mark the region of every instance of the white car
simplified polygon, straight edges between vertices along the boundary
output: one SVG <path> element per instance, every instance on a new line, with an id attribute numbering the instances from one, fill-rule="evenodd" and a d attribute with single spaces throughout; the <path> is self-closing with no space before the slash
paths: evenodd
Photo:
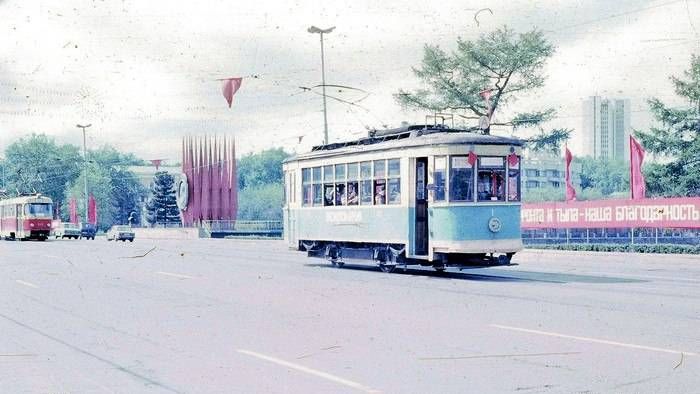
<path id="1" fill-rule="evenodd" d="M 107 242 L 113 240 L 118 241 L 120 240 L 124 242 L 128 240 L 128 241 L 133 242 L 134 238 L 135 238 L 135 234 L 131 227 L 122 225 L 120 225 L 111 227 L 107 232 L 106 235 Z"/>
<path id="2" fill-rule="evenodd" d="M 78 239 L 81 235 L 81 230 L 79 226 L 75 224 L 71 223 L 59 223 L 53 230 L 54 235 L 56 239 L 61 238 Z"/>

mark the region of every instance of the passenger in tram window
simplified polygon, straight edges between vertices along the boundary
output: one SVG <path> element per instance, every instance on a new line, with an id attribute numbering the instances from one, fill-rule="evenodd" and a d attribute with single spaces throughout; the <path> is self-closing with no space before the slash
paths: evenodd
<path id="1" fill-rule="evenodd" d="M 345 184 L 336 184 L 335 197 L 335 205 L 347 205 L 345 189 Z"/>
<path id="2" fill-rule="evenodd" d="M 324 206 L 330 206 L 334 205 L 334 186 L 331 184 L 326 184 L 328 185 L 324 185 Z"/>
<path id="3" fill-rule="evenodd" d="M 491 199 L 491 192 L 490 194 L 491 186 L 491 178 L 490 174 L 479 171 L 478 188 L 477 192 L 479 201 L 486 201 Z"/>
<path id="4" fill-rule="evenodd" d="M 375 181 L 375 205 L 386 204 L 386 185 L 384 180 L 379 180 Z"/>
<path id="5" fill-rule="evenodd" d="M 356 205 L 358 204 L 357 183 L 348 183 L 347 193 L 346 197 L 347 201 L 347 205 Z"/>

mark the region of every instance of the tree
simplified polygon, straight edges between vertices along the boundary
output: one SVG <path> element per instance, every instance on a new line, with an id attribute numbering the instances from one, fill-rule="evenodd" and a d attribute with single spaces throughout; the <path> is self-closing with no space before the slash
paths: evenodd
<path id="1" fill-rule="evenodd" d="M 118 151 L 113 147 L 109 145 L 104 145 L 96 149 L 88 151 L 88 161 L 98 163 L 100 166 L 108 168 L 114 168 L 118 166 L 137 165 L 146 165 L 145 161 L 136 157 L 133 153 L 123 153 Z"/>
<path id="2" fill-rule="evenodd" d="M 607 196 L 616 193 L 625 192 L 629 193 L 629 164 L 622 160 L 614 160 L 602 158 L 595 159 L 590 157 L 584 157 L 579 159 L 582 169 L 580 173 L 582 190 L 593 189 L 598 190 L 601 196 Z"/>
<path id="3" fill-rule="evenodd" d="M 245 220 L 282 220 L 282 208 L 284 201 L 284 196 L 283 185 L 280 183 L 272 183 L 270 184 L 246 188 L 240 192 L 239 196 L 238 219 Z"/>
<path id="4" fill-rule="evenodd" d="M 165 171 L 158 171 L 155 175 L 154 180 L 151 186 L 151 197 L 146 205 L 147 215 L 147 220 L 151 225 L 163 224 L 165 228 L 169 224 L 180 224 L 180 219 L 179 210 L 177 206 L 174 185 L 174 177 Z"/>
<path id="5" fill-rule="evenodd" d="M 112 185 L 109 171 L 94 163 L 89 163 L 87 172 L 88 176 L 89 193 L 95 197 L 97 209 L 98 219 L 97 225 L 99 229 L 108 229 L 112 224 L 112 218 L 114 209 L 111 203 L 112 193 Z M 81 174 L 72 184 L 67 187 L 66 194 L 67 199 L 63 201 L 61 212 L 62 220 L 67 222 L 69 215 L 69 198 L 75 198 L 78 204 L 78 212 L 82 222 L 87 222 L 85 207 L 84 174 Z"/>
<path id="6" fill-rule="evenodd" d="M 514 131 L 528 127 L 539 128 L 539 135 L 525 139 L 528 146 L 534 150 L 546 149 L 558 153 L 562 141 L 569 138 L 571 130 L 563 129 L 544 130 L 543 124 L 554 117 L 556 111 L 552 108 L 517 113 L 507 121 L 495 121 L 494 115 L 513 102 L 520 96 L 544 86 L 543 70 L 546 60 L 554 53 L 554 48 L 539 30 L 516 35 L 513 30 L 504 27 L 483 35 L 473 42 L 457 38 L 457 48 L 451 55 L 436 45 L 425 45 L 421 68 L 413 68 L 414 75 L 426 86 L 411 93 L 401 89 L 394 97 L 404 107 L 440 112 L 445 111 L 456 111 L 465 119 L 478 119 L 485 116 L 492 120 L 491 125 L 512 126 Z M 489 92 L 488 106 L 482 96 L 484 90 Z M 489 135 L 490 127 L 482 132 Z"/>
<path id="7" fill-rule="evenodd" d="M 239 189 L 242 190 L 248 187 L 254 187 L 273 183 L 281 185 L 283 176 L 282 167 L 282 162 L 290 155 L 281 148 L 273 148 L 258 153 L 246 155 L 239 160 L 237 167 L 237 173 L 239 185 Z"/>
<path id="8" fill-rule="evenodd" d="M 66 185 L 73 183 L 80 173 L 82 166 L 82 158 L 76 146 L 66 144 L 58 146 L 54 139 L 42 134 L 38 135 L 34 134 L 32 136 L 18 140 L 7 147 L 5 151 L 4 175 L 6 179 L 6 189 L 9 194 L 30 193 L 38 192 L 50 197 L 58 207 L 65 199 Z"/>
<path id="9" fill-rule="evenodd" d="M 654 153 L 665 159 L 665 163 L 653 163 L 645 166 L 645 179 L 647 183 L 647 193 L 653 196 L 700 196 L 700 56 L 692 55 L 690 69 L 684 72 L 684 79 L 673 76 L 670 78 L 674 87 L 675 93 L 686 101 L 686 106 L 678 108 L 672 108 L 663 103 L 657 98 L 648 99 L 649 108 L 659 125 L 650 128 L 648 132 L 635 131 L 635 135 L 639 138 L 641 143 L 648 152 Z"/>
<path id="10" fill-rule="evenodd" d="M 134 220 L 131 224 L 136 225 L 140 225 L 141 199 L 147 192 L 134 173 L 125 169 L 117 168 L 113 168 L 110 172 L 112 187 L 112 205 L 114 209 L 112 217 L 114 223 L 119 224 L 129 224 L 129 216 L 133 213 Z"/>
<path id="11" fill-rule="evenodd" d="M 565 201 L 565 190 L 563 187 L 543 186 L 545 187 L 533 188 L 531 189 L 523 188 L 523 202 L 532 202 L 555 201 Z"/>

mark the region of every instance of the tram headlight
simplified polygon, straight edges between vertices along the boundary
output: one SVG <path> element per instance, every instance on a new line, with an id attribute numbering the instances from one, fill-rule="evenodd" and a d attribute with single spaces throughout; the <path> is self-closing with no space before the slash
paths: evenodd
<path id="1" fill-rule="evenodd" d="M 34 223 L 30 223 L 29 225 L 32 229 L 34 227 Z"/>
<path id="2" fill-rule="evenodd" d="M 496 233 L 500 231 L 502 227 L 502 224 L 499 218 L 495 217 L 491 217 L 488 222 L 488 227 L 491 232 Z"/>

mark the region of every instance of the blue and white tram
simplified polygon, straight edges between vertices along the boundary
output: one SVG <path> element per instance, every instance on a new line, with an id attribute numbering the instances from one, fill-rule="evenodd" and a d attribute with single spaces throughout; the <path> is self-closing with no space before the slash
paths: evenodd
<path id="1" fill-rule="evenodd" d="M 309 255 L 324 256 L 335 265 L 342 266 L 347 259 L 372 259 L 385 271 L 391 272 L 397 265 L 421 264 L 443 270 L 448 266 L 461 266 L 469 264 L 509 263 L 512 256 L 522 248 L 520 228 L 520 156 L 522 145 L 520 140 L 434 126 L 409 126 L 399 129 L 382 131 L 355 141 L 318 146 L 308 153 L 300 154 L 285 161 L 283 165 L 285 180 L 285 203 L 284 208 L 285 238 L 290 248 L 309 251 Z"/>

